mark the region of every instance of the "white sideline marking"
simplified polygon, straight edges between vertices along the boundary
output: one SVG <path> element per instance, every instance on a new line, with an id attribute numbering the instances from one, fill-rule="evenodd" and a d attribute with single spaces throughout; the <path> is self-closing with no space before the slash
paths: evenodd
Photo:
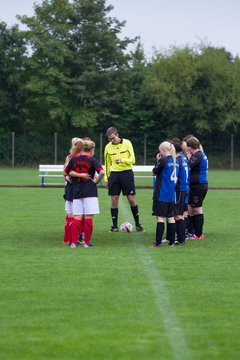
<path id="1" fill-rule="evenodd" d="M 139 258 L 143 265 L 142 269 L 144 269 L 147 276 L 153 292 L 157 309 L 160 314 L 164 324 L 166 331 L 166 335 L 174 355 L 174 359 L 179 360 L 191 360 L 192 358 L 190 351 L 188 347 L 185 339 L 184 332 L 181 328 L 179 321 L 174 309 L 171 305 L 167 290 L 166 289 L 164 281 L 161 277 L 160 272 L 155 268 L 155 264 L 148 252 L 148 250 L 141 246 L 137 246 L 136 249 L 140 255 Z M 119 206 L 124 213 L 130 218 L 130 207 L 126 206 L 121 196 L 120 197 L 119 202 Z M 161 249 L 151 249 L 154 251 L 161 251 Z M 159 333 L 159 338 L 161 335 Z M 169 249 L 170 251 L 173 249 Z"/>

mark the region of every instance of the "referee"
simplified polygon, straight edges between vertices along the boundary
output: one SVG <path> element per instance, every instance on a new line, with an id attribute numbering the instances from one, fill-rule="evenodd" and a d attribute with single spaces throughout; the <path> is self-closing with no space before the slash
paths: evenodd
<path id="1" fill-rule="evenodd" d="M 134 218 L 136 231 L 143 232 L 144 230 L 139 221 L 138 205 L 135 200 L 135 191 L 134 176 L 132 168 L 135 163 L 135 154 L 132 145 L 130 141 L 119 136 L 117 129 L 113 127 L 109 127 L 106 132 L 109 142 L 106 146 L 104 151 L 105 169 L 105 187 L 108 188 L 108 193 L 111 197 L 111 210 L 112 224 L 110 232 L 118 232 L 118 208 L 119 198 L 121 191 L 124 196 L 127 196 L 131 209 Z"/>

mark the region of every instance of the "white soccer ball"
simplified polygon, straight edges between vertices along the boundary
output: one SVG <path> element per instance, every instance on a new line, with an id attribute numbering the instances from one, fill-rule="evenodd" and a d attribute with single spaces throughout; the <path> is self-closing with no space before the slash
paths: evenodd
<path id="1" fill-rule="evenodd" d="M 128 222 L 125 222 L 121 224 L 120 229 L 122 232 L 126 232 L 128 233 L 132 232 L 133 228 L 132 224 Z"/>

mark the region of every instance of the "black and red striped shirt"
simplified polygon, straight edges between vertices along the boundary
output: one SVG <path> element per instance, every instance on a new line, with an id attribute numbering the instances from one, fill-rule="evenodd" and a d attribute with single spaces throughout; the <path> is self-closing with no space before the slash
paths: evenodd
<path id="1" fill-rule="evenodd" d="M 74 171 L 78 173 L 87 173 L 91 175 L 91 179 L 83 179 L 79 177 L 72 177 L 73 191 L 73 199 L 76 199 L 90 197 L 97 197 L 98 195 L 97 188 L 96 184 L 92 181 L 94 177 L 96 171 L 98 173 L 103 170 L 102 166 L 99 163 L 97 159 L 88 155 L 77 155 L 71 159 L 67 165 L 64 170 L 67 173 Z"/>

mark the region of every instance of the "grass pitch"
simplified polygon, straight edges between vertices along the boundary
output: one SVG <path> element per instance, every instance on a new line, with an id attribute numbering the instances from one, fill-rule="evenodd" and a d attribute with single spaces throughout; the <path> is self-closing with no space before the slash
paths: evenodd
<path id="1" fill-rule="evenodd" d="M 239 207 L 240 191 L 209 190 L 205 202 L 205 239 L 201 241 L 189 240 L 184 247 L 152 249 L 148 247 L 154 241 L 155 219 L 151 216 L 152 190 L 137 190 L 141 221 L 146 233 L 108 233 L 110 227 L 109 198 L 104 188 L 99 190 L 101 214 L 94 218 L 93 249 L 76 248 L 72 249 L 62 244 L 64 217 L 63 189 L 28 189 L 1 188 L 1 240 L 0 244 L 1 260 L 0 302 L 1 306 L 0 336 L 0 353 L 2 359 L 102 359 L 106 360 L 171 359 L 237 359 L 240 351 L 238 335 L 239 323 L 239 244 L 240 240 L 239 223 Z M 119 223 L 126 221 L 133 223 L 126 199 L 121 197 Z"/>

